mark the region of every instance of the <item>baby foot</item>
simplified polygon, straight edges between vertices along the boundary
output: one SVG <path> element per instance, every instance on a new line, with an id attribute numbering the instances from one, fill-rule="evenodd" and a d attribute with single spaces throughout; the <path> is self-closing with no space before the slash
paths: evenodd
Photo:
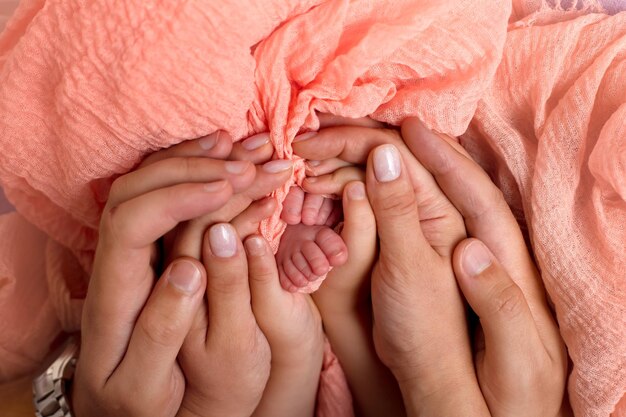
<path id="1" fill-rule="evenodd" d="M 289 225 L 293 225 L 302 223 L 306 225 L 322 225 L 333 226 L 338 222 L 341 215 L 341 209 L 334 200 L 315 194 L 305 193 L 299 186 L 293 186 L 290 190 L 283 204 L 283 211 L 280 217 Z"/>
<path id="2" fill-rule="evenodd" d="M 280 282 L 284 289 L 293 291 L 306 286 L 311 282 L 328 273 L 330 267 L 343 265 L 347 260 L 348 255 L 347 248 L 341 237 L 329 227 L 324 225 L 317 225 L 313 226 L 302 224 L 288 225 L 281 239 L 276 258 L 279 269 Z"/>

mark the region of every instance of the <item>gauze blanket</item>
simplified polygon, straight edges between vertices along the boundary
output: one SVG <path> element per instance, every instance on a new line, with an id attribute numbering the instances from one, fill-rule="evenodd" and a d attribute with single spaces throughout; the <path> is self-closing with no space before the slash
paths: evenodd
<path id="1" fill-rule="evenodd" d="M 352 117 L 368 116 L 396 125 L 407 116 L 418 116 L 428 127 L 457 136 L 497 182 L 528 234 L 572 361 L 568 391 L 577 416 L 624 415 L 626 378 L 626 256 L 626 123 L 626 12 L 610 14 L 598 4 L 579 4 L 571 9 L 538 0 L 419 0 L 290 0 L 221 2 L 138 0 L 26 0 L 0 36 L 0 181 L 20 214 L 46 234 L 34 230 L 16 214 L 0 217 L 0 293 L 2 316 L 0 375 L 7 380 L 34 367 L 59 329 L 70 331 L 79 328 L 81 302 L 95 247 L 100 207 L 93 189 L 96 181 L 129 171 L 146 153 L 223 128 L 237 139 L 269 129 L 280 157 L 292 158 L 290 142 L 298 132 L 318 128 L 317 111 Z M 340 416 L 352 414 L 349 395 L 336 362 L 328 354 L 320 387 L 319 415 Z M 277 214 L 261 230 L 275 245 L 284 227 Z M 302 179 L 302 166 L 298 164 L 292 184 Z M 290 183 L 275 195 L 281 202 Z"/>

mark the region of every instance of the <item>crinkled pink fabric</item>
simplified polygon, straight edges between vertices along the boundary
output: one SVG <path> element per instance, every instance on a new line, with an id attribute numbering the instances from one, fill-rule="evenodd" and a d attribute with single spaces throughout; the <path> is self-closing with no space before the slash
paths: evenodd
<path id="1" fill-rule="evenodd" d="M 317 111 L 352 117 L 368 116 L 396 125 L 408 116 L 417 116 L 433 129 L 462 137 L 463 143 L 493 176 L 521 221 L 525 223 L 573 365 L 568 389 L 574 411 L 580 416 L 626 415 L 626 401 L 621 401 L 626 387 L 626 255 L 626 126 L 626 13 L 608 14 L 594 2 L 523 0 L 352 0 L 291 0 L 219 2 L 139 0 L 24 0 L 0 39 L 0 181 L 20 214 L 48 235 L 41 275 L 13 270 L 12 239 L 0 242 L 0 258 L 6 265 L 1 279 L 14 283 L 23 280 L 43 286 L 38 300 L 50 299 L 63 330 L 78 328 L 84 280 L 80 270 L 90 271 L 100 212 L 92 187 L 96 180 L 129 171 L 146 153 L 222 129 L 237 139 L 268 129 L 280 156 L 292 158 L 291 141 L 298 132 L 318 129 Z M 338 364 L 329 355 L 321 381 L 319 415 L 351 415 L 350 396 Z M 28 350 L 31 360 L 0 360 L 3 379 L 28 371 L 42 354 L 13 333 L 3 332 L 0 342 L 10 356 Z M 2 316 L 18 317 L 13 310 L 26 293 L 7 285 L 0 287 Z M 29 320 L 40 341 L 51 340 L 55 324 L 31 314 Z M 284 227 L 277 214 L 261 230 L 276 245 Z M 293 181 L 301 181 L 304 171 L 299 163 Z M 291 183 L 275 194 L 280 203 Z M 0 223 L 3 233 L 9 224 Z"/>

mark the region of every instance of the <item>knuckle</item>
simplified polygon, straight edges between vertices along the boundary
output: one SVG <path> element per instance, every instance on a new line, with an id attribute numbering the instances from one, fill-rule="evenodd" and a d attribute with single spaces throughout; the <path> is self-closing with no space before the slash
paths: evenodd
<path id="1" fill-rule="evenodd" d="M 181 321 L 174 317 L 160 317 L 157 315 L 146 315 L 143 320 L 139 320 L 139 324 L 141 331 L 145 336 L 147 343 L 159 347 L 169 347 L 177 338 L 179 331 L 179 329 L 183 327 Z"/>
<path id="2" fill-rule="evenodd" d="M 129 186 L 129 182 L 126 176 L 122 176 L 115 179 L 111 185 L 109 196 L 109 200 L 118 200 L 124 196 L 128 194 Z"/>
<path id="3" fill-rule="evenodd" d="M 124 211 L 119 209 L 124 205 L 120 204 L 105 211 L 102 216 L 100 226 L 101 235 L 106 241 L 125 246 L 129 241 L 132 235 L 129 231 L 129 229 Z"/>
<path id="4" fill-rule="evenodd" d="M 413 194 L 404 188 L 382 198 L 377 199 L 377 206 L 380 211 L 389 215 L 401 217 L 417 214 L 417 207 L 415 198 Z"/>
<path id="5" fill-rule="evenodd" d="M 511 319 L 518 317 L 522 313 L 525 300 L 521 291 L 521 290 L 512 282 L 496 290 L 492 299 L 492 314 L 502 316 L 506 318 Z"/>

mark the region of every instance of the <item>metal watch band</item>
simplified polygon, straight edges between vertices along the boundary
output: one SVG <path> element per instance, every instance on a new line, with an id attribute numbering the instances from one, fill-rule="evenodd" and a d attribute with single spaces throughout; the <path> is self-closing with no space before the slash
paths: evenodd
<path id="1" fill-rule="evenodd" d="M 37 417 L 72 417 L 70 405 L 67 396 L 68 392 L 68 383 L 72 380 L 74 373 L 76 364 L 78 349 L 78 338 L 72 335 L 62 347 L 62 351 L 45 371 L 33 380 L 33 400 Z"/>

